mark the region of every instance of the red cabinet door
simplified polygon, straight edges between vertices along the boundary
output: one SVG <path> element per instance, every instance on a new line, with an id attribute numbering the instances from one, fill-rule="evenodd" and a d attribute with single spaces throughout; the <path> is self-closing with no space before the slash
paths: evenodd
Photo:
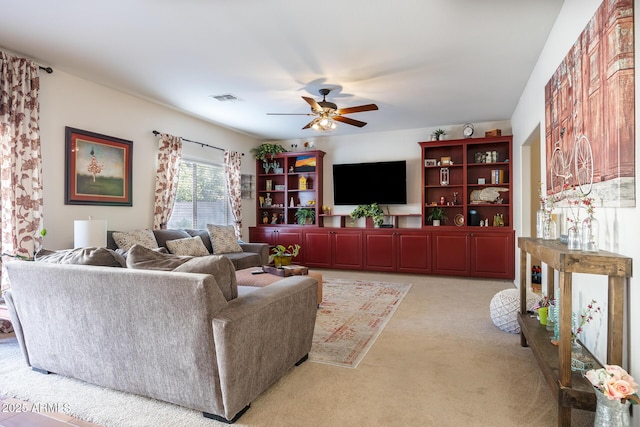
<path id="1" fill-rule="evenodd" d="M 396 239 L 395 232 L 389 231 L 364 231 L 364 269 L 376 271 L 395 271 L 396 267 Z"/>
<path id="2" fill-rule="evenodd" d="M 495 278 L 514 279 L 515 271 L 515 260 L 514 233 L 511 229 L 508 233 L 473 233 L 471 240 L 471 275 L 478 277 L 486 277 Z"/>
<path id="3" fill-rule="evenodd" d="M 294 262 L 299 264 L 303 262 L 304 254 L 304 249 L 302 236 L 302 232 L 298 229 L 294 228 L 276 227 L 250 227 L 249 232 L 249 241 L 253 243 L 259 242 L 262 243 L 267 243 L 272 247 L 276 245 L 282 245 L 286 247 L 290 245 L 299 244 L 302 248 L 298 256 L 293 259 Z"/>
<path id="4" fill-rule="evenodd" d="M 363 233 L 358 230 L 351 231 L 343 230 L 338 233 L 331 231 L 332 241 L 332 265 L 335 268 L 350 269 L 362 269 L 363 265 Z"/>
<path id="5" fill-rule="evenodd" d="M 332 248 L 331 242 L 333 237 L 328 230 L 319 229 L 317 230 L 306 230 L 304 233 L 304 244 L 303 246 L 305 250 L 304 265 L 308 267 L 331 268 Z"/>
<path id="6" fill-rule="evenodd" d="M 432 244 L 433 259 L 433 273 L 447 275 L 468 275 L 470 270 L 469 266 L 468 243 L 469 235 L 465 232 L 444 232 L 432 231 L 433 245 Z"/>
<path id="7" fill-rule="evenodd" d="M 431 270 L 431 233 L 419 232 L 414 233 L 402 231 L 397 233 L 397 271 L 409 273 L 429 273 Z"/>
<path id="8" fill-rule="evenodd" d="M 267 243 L 271 246 L 275 246 L 277 237 L 275 233 L 276 227 L 249 227 L 249 241 L 253 243 Z"/>

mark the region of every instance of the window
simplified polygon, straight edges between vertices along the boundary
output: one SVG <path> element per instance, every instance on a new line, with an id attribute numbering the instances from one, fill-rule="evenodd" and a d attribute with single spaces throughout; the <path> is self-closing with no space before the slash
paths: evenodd
<path id="1" fill-rule="evenodd" d="M 207 224 L 227 225 L 233 223 L 233 218 L 228 201 L 225 183 L 224 166 L 201 163 L 182 159 L 180 167 L 180 173 L 176 200 L 172 214 L 168 224 L 168 228 L 175 229 L 185 228 L 190 229 L 205 229 Z"/>

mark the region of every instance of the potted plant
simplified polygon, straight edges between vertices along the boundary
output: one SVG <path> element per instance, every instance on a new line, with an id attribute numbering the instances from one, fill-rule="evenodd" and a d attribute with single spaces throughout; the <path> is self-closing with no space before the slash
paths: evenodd
<path id="1" fill-rule="evenodd" d="M 445 209 L 441 207 L 436 207 L 432 209 L 431 210 L 429 215 L 426 219 L 431 222 L 433 226 L 440 226 L 441 222 L 445 222 L 448 219 L 445 212 Z"/>
<path id="2" fill-rule="evenodd" d="M 349 214 L 352 219 L 364 218 L 369 217 L 373 219 L 374 225 L 378 227 L 384 223 L 384 213 L 381 207 L 377 203 L 373 203 L 368 205 L 359 205 Z"/>
<path id="3" fill-rule="evenodd" d="M 294 215 L 298 224 L 300 225 L 309 224 L 315 224 L 316 214 L 315 209 L 309 208 L 301 208 L 296 211 Z"/>
<path id="4" fill-rule="evenodd" d="M 433 134 L 434 138 L 434 140 L 442 140 L 444 139 L 444 135 L 446 135 L 446 133 L 444 130 L 439 128 L 440 129 L 435 130 Z"/>
<path id="5" fill-rule="evenodd" d="M 296 257 L 299 254 L 300 246 L 301 245 L 296 244 L 285 247 L 284 245 L 276 245 L 272 250 L 272 257 L 276 268 L 280 268 L 284 265 L 290 265 L 292 258 Z"/>
<path id="6" fill-rule="evenodd" d="M 259 146 L 251 149 L 250 151 L 254 156 L 256 160 L 262 160 L 266 172 L 268 173 L 268 170 L 273 167 L 275 170 L 275 165 L 270 164 L 268 160 L 273 158 L 274 155 L 288 151 L 282 145 L 276 144 L 264 143 Z"/>

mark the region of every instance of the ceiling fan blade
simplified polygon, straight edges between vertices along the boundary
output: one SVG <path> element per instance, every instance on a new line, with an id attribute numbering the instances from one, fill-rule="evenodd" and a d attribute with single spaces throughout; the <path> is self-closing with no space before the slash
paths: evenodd
<path id="1" fill-rule="evenodd" d="M 303 96 L 301 97 L 311 106 L 312 110 L 316 110 L 321 111 L 322 109 L 322 108 L 317 102 L 317 101 L 312 98 Z"/>
<path id="2" fill-rule="evenodd" d="M 344 108 L 337 110 L 337 114 L 345 114 L 361 112 L 367 111 L 378 110 L 378 108 L 376 104 L 366 104 L 368 105 L 363 105 L 359 106 L 351 107 Z"/>
<path id="3" fill-rule="evenodd" d="M 305 126 L 302 128 L 303 130 L 306 129 L 311 128 L 311 126 L 318 120 L 317 118 L 315 119 L 310 122 Z"/>
<path id="4" fill-rule="evenodd" d="M 307 113 L 265 113 L 268 115 L 301 115 L 308 116 L 312 116 L 315 114 Z"/>
<path id="5" fill-rule="evenodd" d="M 334 119 L 332 120 L 337 121 L 351 125 L 359 127 L 363 127 L 368 123 L 349 118 L 347 117 L 340 116 L 336 116 L 332 118 Z"/>

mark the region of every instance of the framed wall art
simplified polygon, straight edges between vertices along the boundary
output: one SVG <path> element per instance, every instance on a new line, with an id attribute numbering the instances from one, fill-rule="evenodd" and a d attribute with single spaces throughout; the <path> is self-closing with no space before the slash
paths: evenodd
<path id="1" fill-rule="evenodd" d="M 132 141 L 112 137 L 70 127 L 65 127 L 65 204 L 88 205 L 126 206 L 132 206 Z"/>
<path id="2" fill-rule="evenodd" d="M 241 174 L 241 198 L 246 199 L 253 199 L 254 197 L 253 193 L 255 185 L 254 175 L 248 174 Z"/>
<path id="3" fill-rule="evenodd" d="M 628 0 L 610 0 L 603 2 L 567 54 L 545 87 L 545 124 L 547 179 L 547 195 L 551 195 L 560 203 L 556 206 L 565 207 L 568 189 L 574 189 L 594 199 L 597 206 L 612 207 L 635 207 L 635 132 L 634 9 L 633 2 Z"/>

